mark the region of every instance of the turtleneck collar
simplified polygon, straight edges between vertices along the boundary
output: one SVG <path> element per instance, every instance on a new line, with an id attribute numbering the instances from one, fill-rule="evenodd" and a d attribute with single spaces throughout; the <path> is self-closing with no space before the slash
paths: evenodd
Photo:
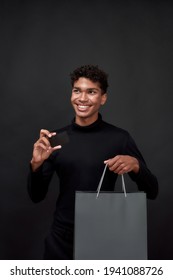
<path id="1" fill-rule="evenodd" d="M 102 117 L 100 113 L 98 115 L 98 119 L 94 122 L 91 124 L 87 126 L 81 126 L 75 123 L 75 117 L 72 121 L 72 125 L 73 129 L 83 131 L 91 131 L 96 129 L 99 128 L 102 122 Z"/>

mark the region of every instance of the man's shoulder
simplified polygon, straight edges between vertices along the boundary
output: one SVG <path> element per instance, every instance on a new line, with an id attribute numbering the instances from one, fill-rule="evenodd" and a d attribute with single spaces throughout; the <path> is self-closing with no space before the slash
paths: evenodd
<path id="1" fill-rule="evenodd" d="M 123 135 L 128 137 L 129 136 L 129 132 L 126 130 L 122 128 L 117 126 L 104 121 L 103 122 L 105 129 L 106 129 L 111 132 L 114 133 L 122 134 Z"/>
<path id="2" fill-rule="evenodd" d="M 67 131 L 70 129 L 71 125 L 70 124 L 63 127 L 59 128 L 53 130 L 54 132 L 59 133 Z"/>

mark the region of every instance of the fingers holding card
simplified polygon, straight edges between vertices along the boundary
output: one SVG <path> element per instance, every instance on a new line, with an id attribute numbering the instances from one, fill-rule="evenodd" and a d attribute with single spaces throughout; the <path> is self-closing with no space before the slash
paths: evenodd
<path id="1" fill-rule="evenodd" d="M 69 142 L 69 137 L 67 133 L 67 131 L 63 131 L 63 132 L 58 133 L 55 135 L 53 135 L 50 139 L 49 137 L 49 141 L 52 148 L 53 147 L 60 145 L 63 145 Z"/>

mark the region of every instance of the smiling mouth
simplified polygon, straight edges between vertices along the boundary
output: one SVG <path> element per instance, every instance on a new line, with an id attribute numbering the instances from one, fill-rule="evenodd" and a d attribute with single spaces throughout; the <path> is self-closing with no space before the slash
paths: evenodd
<path id="1" fill-rule="evenodd" d="M 77 108 L 81 111 L 85 111 L 86 110 L 91 106 L 85 105 L 77 105 Z"/>

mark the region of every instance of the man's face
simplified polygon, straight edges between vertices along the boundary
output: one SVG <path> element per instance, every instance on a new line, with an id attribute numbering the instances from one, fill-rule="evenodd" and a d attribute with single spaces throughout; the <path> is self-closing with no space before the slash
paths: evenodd
<path id="1" fill-rule="evenodd" d="M 105 104 L 107 97 L 106 93 L 104 94 L 103 95 L 100 87 L 98 82 L 93 82 L 89 79 L 81 77 L 74 84 L 72 91 L 71 102 L 76 114 L 76 123 L 80 125 L 88 125 L 94 122 L 98 117 L 98 113 L 100 106 Z"/>

